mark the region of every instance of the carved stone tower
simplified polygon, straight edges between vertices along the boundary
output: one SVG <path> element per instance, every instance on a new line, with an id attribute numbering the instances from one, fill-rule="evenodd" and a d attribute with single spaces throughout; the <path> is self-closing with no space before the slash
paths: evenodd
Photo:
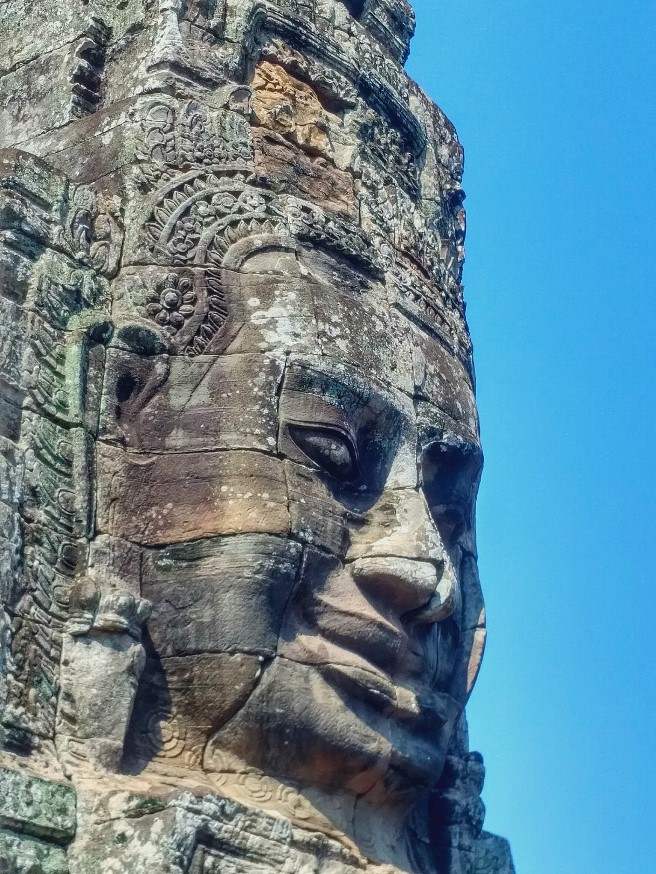
<path id="1" fill-rule="evenodd" d="M 474 506 L 482 462 L 461 277 L 464 235 L 461 148 L 450 123 L 403 71 L 415 20 L 406 0 L 1 0 L 0 5 L 0 873 L 5 874 L 397 874 L 512 874 L 507 842 L 482 831 L 483 759 L 469 750 L 464 709 L 479 669 L 485 642 L 485 614 L 476 565 Z"/>

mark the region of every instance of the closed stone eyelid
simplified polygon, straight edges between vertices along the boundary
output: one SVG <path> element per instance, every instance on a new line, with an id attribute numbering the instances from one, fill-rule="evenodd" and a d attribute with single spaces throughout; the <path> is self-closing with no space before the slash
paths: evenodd
<path id="1" fill-rule="evenodd" d="M 455 474 L 458 478 L 469 477 L 472 487 L 480 477 L 483 466 L 483 453 L 479 446 L 472 442 L 459 439 L 453 440 L 435 440 L 423 446 L 418 446 L 418 464 L 423 469 L 424 483 L 426 483 L 425 474 L 427 464 L 433 463 L 437 468 L 446 461 L 451 468 L 455 465 Z M 447 454 L 451 456 L 447 459 Z"/>
<path id="2" fill-rule="evenodd" d="M 310 431 L 325 431 L 343 438 L 347 440 L 356 454 L 357 452 L 356 442 L 353 436 L 348 429 L 332 422 L 293 420 L 289 419 L 284 423 L 289 427 L 303 429 Z"/>
<path id="3" fill-rule="evenodd" d="M 344 442 L 349 453 L 355 476 L 349 478 L 349 482 L 356 479 L 361 475 L 361 466 L 356 442 L 347 430 L 333 424 L 300 422 L 287 422 L 286 425 L 289 436 L 300 451 L 313 463 L 322 466 L 299 443 L 293 431 L 297 429 L 302 432 L 319 434 L 327 438 L 336 437 Z"/>

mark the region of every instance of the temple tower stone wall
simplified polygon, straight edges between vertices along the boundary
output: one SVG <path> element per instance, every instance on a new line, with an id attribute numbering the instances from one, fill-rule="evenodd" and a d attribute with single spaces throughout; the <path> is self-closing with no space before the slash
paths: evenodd
<path id="1" fill-rule="evenodd" d="M 406 0 L 1 0 L 0 16 L 0 871 L 15 874 L 353 874 L 513 874 L 507 842 L 483 831 L 483 758 L 469 750 L 465 711 L 484 654 L 485 612 L 476 563 L 474 506 L 482 466 L 471 346 L 462 291 L 465 228 L 462 149 L 450 121 L 403 71 L 415 20 Z"/>

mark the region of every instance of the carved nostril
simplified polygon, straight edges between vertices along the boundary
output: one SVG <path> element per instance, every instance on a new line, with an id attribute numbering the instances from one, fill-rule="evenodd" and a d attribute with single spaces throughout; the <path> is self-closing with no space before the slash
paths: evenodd
<path id="1" fill-rule="evenodd" d="M 430 562 L 396 557 L 379 557 L 375 556 L 357 559 L 351 563 L 350 570 L 353 577 L 361 588 L 387 605 L 396 609 L 401 613 L 418 610 L 429 604 L 437 590 L 443 569 Z"/>
<path id="2" fill-rule="evenodd" d="M 414 611 L 409 611 L 402 617 L 404 624 L 408 627 L 442 622 L 452 616 L 458 607 L 459 585 L 455 569 L 451 563 L 446 562 L 438 584 L 429 601 Z"/>

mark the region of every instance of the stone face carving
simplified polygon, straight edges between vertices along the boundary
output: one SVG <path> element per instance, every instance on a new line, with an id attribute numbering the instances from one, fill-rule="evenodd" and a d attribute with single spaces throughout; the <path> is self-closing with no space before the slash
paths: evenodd
<path id="1" fill-rule="evenodd" d="M 483 764 L 468 747 L 464 709 L 478 672 L 485 642 L 485 614 L 476 565 L 474 505 L 482 465 L 469 338 L 461 289 L 464 233 L 461 150 L 451 125 L 402 71 L 415 21 L 405 0 L 219 0 L 62 4 L 7 0 L 1 30 L 0 107 L 0 787 L 0 871 L 213 874 L 396 872 L 467 874 L 513 870 L 506 843 L 481 831 Z"/>

